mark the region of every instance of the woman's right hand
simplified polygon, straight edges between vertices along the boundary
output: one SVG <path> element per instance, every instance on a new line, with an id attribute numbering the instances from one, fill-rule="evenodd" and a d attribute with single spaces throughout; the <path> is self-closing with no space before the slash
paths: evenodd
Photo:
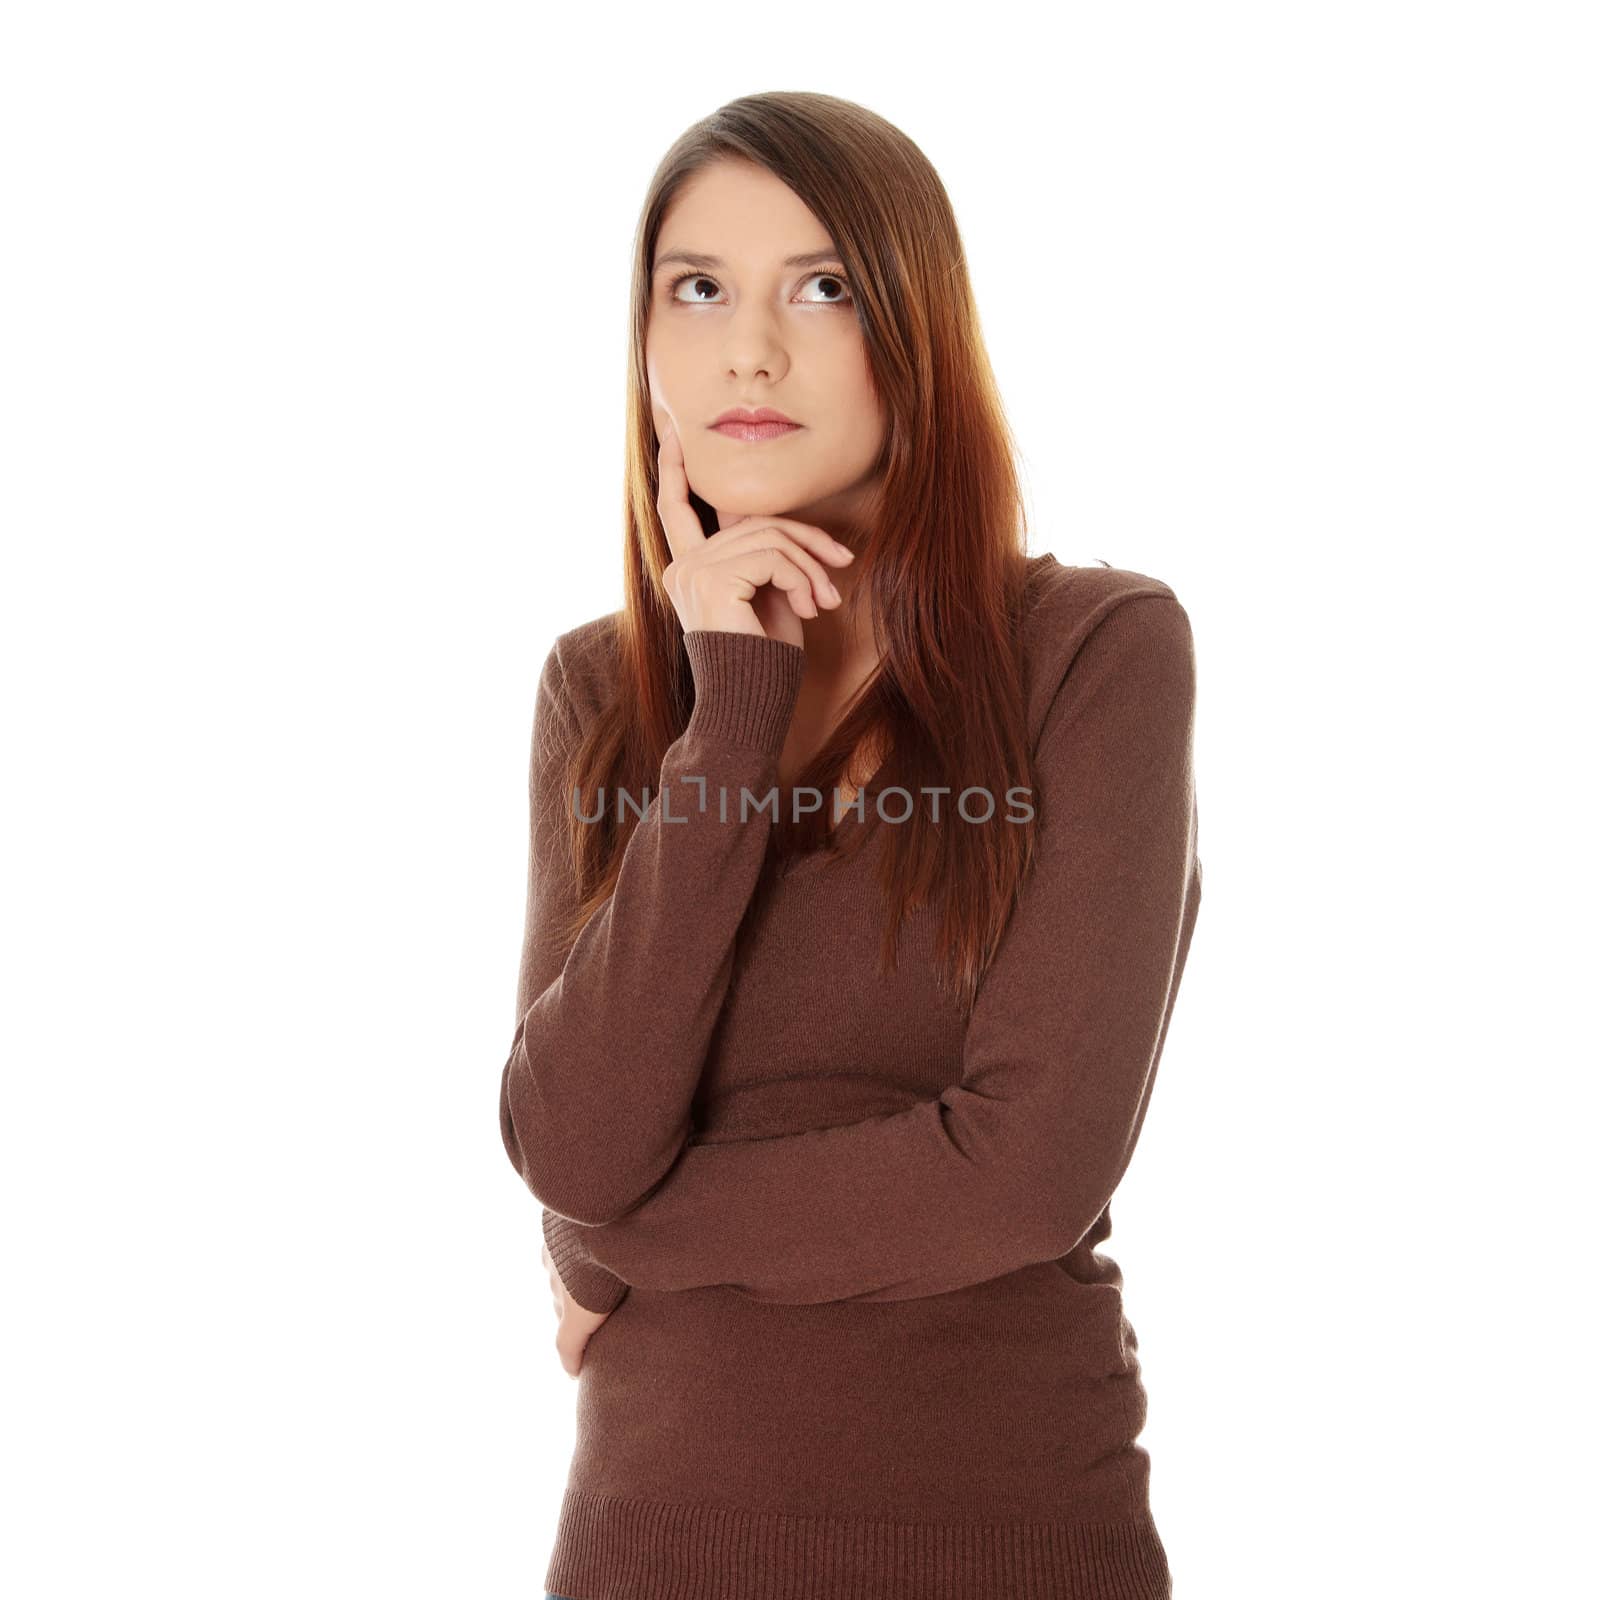
<path id="1" fill-rule="evenodd" d="M 753 634 L 803 645 L 801 619 L 818 617 L 821 607 L 836 607 L 842 600 L 822 562 L 845 566 L 855 554 L 818 527 L 787 517 L 754 515 L 736 520 L 708 538 L 692 505 L 680 437 L 669 421 L 658 450 L 658 509 L 673 559 L 663 572 L 663 582 L 685 632 L 698 629 Z M 755 605 L 756 595 L 766 584 L 781 592 L 788 605 Z"/>
<path id="2" fill-rule="evenodd" d="M 555 1343 L 561 1364 L 569 1376 L 576 1377 L 580 1374 L 586 1346 L 590 1338 L 611 1313 L 591 1311 L 577 1303 L 567 1291 L 546 1242 L 542 1247 L 542 1260 L 548 1273 L 558 1325 Z"/>

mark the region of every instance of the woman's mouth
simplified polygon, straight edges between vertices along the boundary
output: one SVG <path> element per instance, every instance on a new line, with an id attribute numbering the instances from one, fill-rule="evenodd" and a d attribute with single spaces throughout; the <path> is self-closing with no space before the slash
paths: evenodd
<path id="1" fill-rule="evenodd" d="M 752 422 L 735 419 L 715 424 L 712 430 L 728 438 L 746 442 L 759 442 L 774 439 L 800 431 L 801 425 L 789 422 Z"/>

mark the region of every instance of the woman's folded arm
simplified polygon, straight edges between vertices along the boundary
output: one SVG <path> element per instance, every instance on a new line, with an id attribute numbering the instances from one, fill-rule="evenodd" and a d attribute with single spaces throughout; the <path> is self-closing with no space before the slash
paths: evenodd
<path id="1" fill-rule="evenodd" d="M 1051 700 L 1037 748 L 1039 828 L 1035 862 L 983 983 L 967 1028 L 961 1078 L 935 1100 L 855 1124 L 765 1139 L 689 1145 L 649 1196 L 602 1227 L 555 1223 L 575 1273 L 596 1265 L 624 1283 L 659 1291 L 725 1285 L 756 1300 L 797 1303 L 918 1298 L 982 1282 L 1068 1253 L 1099 1217 L 1128 1165 L 1142 1124 L 1192 935 L 1200 889 L 1193 766 L 1194 652 L 1188 617 L 1175 597 L 1147 592 L 1123 600 L 1101 619 L 1073 657 Z"/>

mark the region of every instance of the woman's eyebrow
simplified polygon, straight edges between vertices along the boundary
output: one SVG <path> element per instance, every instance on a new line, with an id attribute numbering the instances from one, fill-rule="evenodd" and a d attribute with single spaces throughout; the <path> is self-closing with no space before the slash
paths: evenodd
<path id="1" fill-rule="evenodd" d="M 673 249 L 656 257 L 654 271 L 669 263 L 679 263 L 700 270 L 722 269 L 727 263 L 718 256 Z M 801 267 L 831 262 L 839 259 L 839 252 L 832 248 L 788 257 L 780 264 L 786 267 Z"/>

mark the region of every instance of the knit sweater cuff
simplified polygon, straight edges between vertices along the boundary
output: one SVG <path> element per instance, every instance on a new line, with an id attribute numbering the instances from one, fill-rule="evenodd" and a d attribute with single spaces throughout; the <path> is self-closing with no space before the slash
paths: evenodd
<path id="1" fill-rule="evenodd" d="M 546 1208 L 543 1214 L 543 1231 L 546 1243 L 566 1293 L 584 1309 L 597 1313 L 610 1313 L 627 1293 L 628 1285 L 594 1260 L 584 1245 L 579 1225 Z"/>
<path id="2" fill-rule="evenodd" d="M 686 732 L 780 753 L 787 734 L 807 658 L 803 647 L 763 636 L 729 631 L 696 629 L 683 634 L 695 690 L 695 704 Z"/>

